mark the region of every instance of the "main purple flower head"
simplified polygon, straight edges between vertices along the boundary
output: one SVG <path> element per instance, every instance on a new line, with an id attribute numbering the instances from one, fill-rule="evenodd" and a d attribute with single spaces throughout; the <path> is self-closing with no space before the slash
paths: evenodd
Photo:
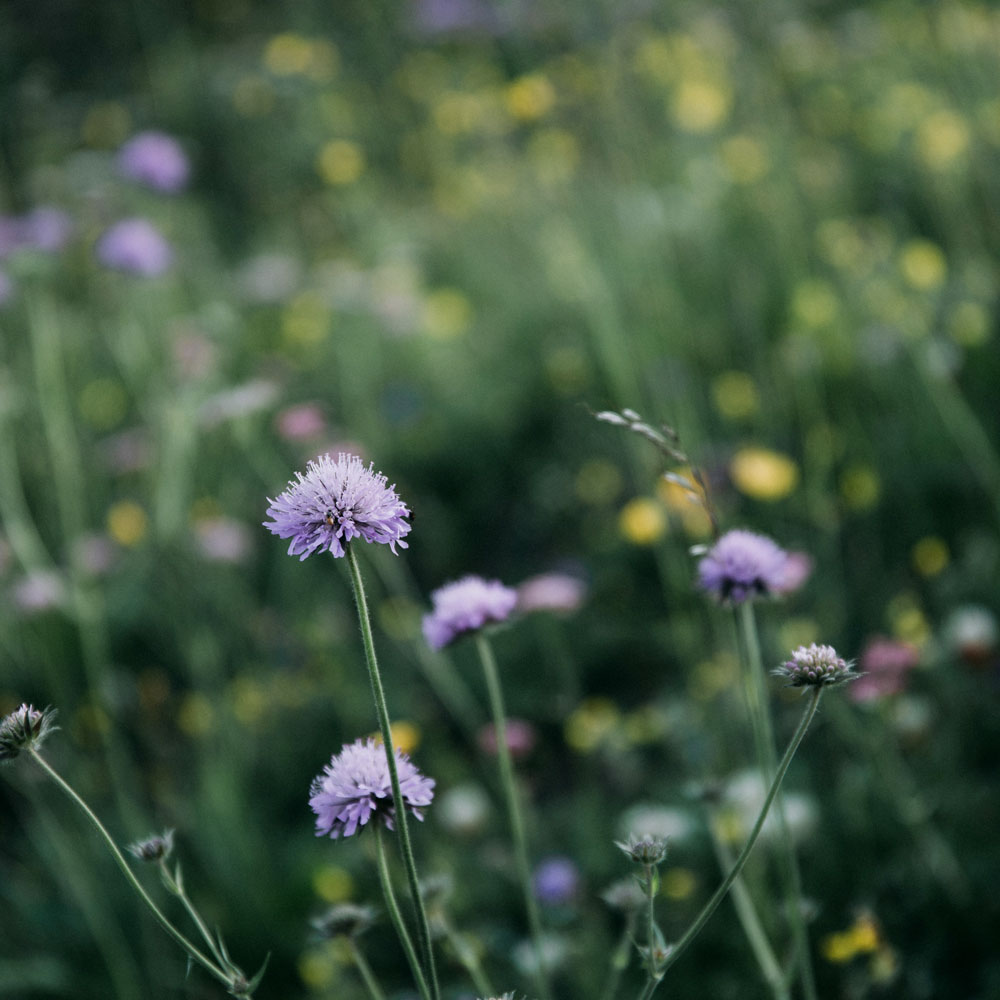
<path id="1" fill-rule="evenodd" d="M 98 260 L 109 268 L 148 277 L 158 276 L 168 270 L 173 261 L 173 252 L 170 245 L 155 226 L 146 219 L 135 217 L 120 221 L 104 232 L 97 242 L 95 249 Z"/>
<path id="2" fill-rule="evenodd" d="M 732 530 L 721 536 L 698 564 L 698 585 L 722 603 L 736 605 L 757 597 L 765 597 L 781 593 L 786 581 L 788 554 L 770 538 L 745 530 Z"/>
<path id="3" fill-rule="evenodd" d="M 387 544 L 395 554 L 397 545 L 407 548 L 404 537 L 411 530 L 409 510 L 383 475 L 374 471 L 372 464 L 366 467 L 358 456 L 340 452 L 336 461 L 327 454 L 309 462 L 305 474 L 296 472 L 297 481 L 290 481 L 287 488 L 275 500 L 267 499 L 270 505 L 266 512 L 273 520 L 262 525 L 280 538 L 290 538 L 289 555 L 299 555 L 302 561 L 314 552 L 330 551 L 335 558 L 345 556 L 345 544 L 357 536 L 366 541 Z"/>
<path id="4" fill-rule="evenodd" d="M 352 836 L 374 817 L 382 820 L 392 830 L 396 807 L 393 801 L 390 774 L 384 745 L 369 737 L 344 746 L 311 784 L 309 805 L 316 814 L 316 835 L 335 839 Z M 422 810 L 432 802 L 435 781 L 422 775 L 406 754 L 396 748 L 395 757 L 400 789 L 405 805 L 417 819 L 423 820 Z"/>
<path id="5" fill-rule="evenodd" d="M 773 671 L 775 675 L 786 678 L 790 686 L 800 687 L 807 686 L 817 687 L 832 686 L 856 679 L 858 675 L 853 668 L 853 662 L 842 659 L 833 647 L 814 643 L 809 646 L 801 646 L 792 652 L 791 658 Z"/>
<path id="6" fill-rule="evenodd" d="M 118 168 L 123 175 L 148 187 L 164 193 L 174 193 L 184 189 L 190 173 L 189 161 L 176 139 L 160 131 L 146 131 L 137 134 L 127 141 L 120 149 L 117 160 Z"/>
<path id="7" fill-rule="evenodd" d="M 497 581 L 488 581 L 478 576 L 470 575 L 445 585 L 432 593 L 433 611 L 423 618 L 422 626 L 425 639 L 432 648 L 441 649 L 457 639 L 462 634 L 475 631 L 490 623 L 504 622 L 514 610 L 518 599 L 517 592 Z"/>

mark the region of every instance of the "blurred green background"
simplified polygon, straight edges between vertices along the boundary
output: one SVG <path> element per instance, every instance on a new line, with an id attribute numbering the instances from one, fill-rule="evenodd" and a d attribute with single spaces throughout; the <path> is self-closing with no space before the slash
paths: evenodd
<path id="1" fill-rule="evenodd" d="M 93 804 L 122 843 L 174 826 L 189 889 L 249 972 L 272 953 L 260 997 L 363 997 L 344 949 L 311 939 L 308 921 L 332 901 L 379 901 L 368 843 L 315 840 L 307 786 L 333 752 L 375 728 L 347 576 L 331 559 L 294 560 L 260 525 L 268 501 L 311 456 L 344 448 L 371 458 L 417 515 L 406 553 L 363 552 L 390 708 L 420 768 L 438 780 L 438 799 L 415 834 L 421 872 L 451 874 L 450 920 L 479 946 L 497 990 L 531 991 L 516 949 L 525 934 L 492 761 L 477 744 L 486 702 L 472 649 L 431 656 L 418 631 L 431 589 L 470 571 L 516 584 L 539 573 L 566 572 L 586 583 L 587 600 L 572 616 L 530 615 L 495 639 L 511 713 L 532 723 L 538 741 L 522 762 L 535 858 L 569 856 L 580 871 L 575 892 L 546 908 L 562 996 L 596 995 L 622 922 L 598 894 L 628 869 L 613 845 L 643 805 L 674 835 L 659 907 L 667 937 L 680 934 L 720 878 L 693 784 L 739 775 L 753 760 L 729 615 L 694 593 L 691 548 L 708 537 L 696 510 L 661 480 L 657 453 L 591 412 L 626 407 L 673 426 L 710 483 L 724 527 L 750 526 L 814 560 L 802 590 L 760 612 L 767 663 L 814 639 L 855 657 L 875 635 L 910 644 L 919 661 L 903 689 L 863 704 L 833 693 L 788 779 L 804 810 L 800 854 L 822 997 L 1000 997 L 997 953 L 998 527 L 1000 520 L 997 317 L 1000 237 L 1000 11 L 992 4 L 941 2 L 504 2 L 436 0 L 269 4 L 243 0 L 132 4 L 12 0 L 0 8 L 0 708 L 54 704 L 61 718 L 47 755 Z M 26 761 L 0 781 L 0 997 L 218 997 L 139 908 L 90 831 Z M 728 903 L 663 987 L 689 996 L 768 996 Z M 150 219 L 173 250 L 172 266 L 149 277 L 104 267 L 95 252 L 107 227 L 130 216 Z M 175 136 L 191 166 L 183 191 L 159 192 L 121 175 L 119 148 L 148 129 Z M 361 941 L 390 996 L 407 990 L 405 966 L 384 920 Z M 57 209 L 65 229 L 49 243 L 14 237 L 37 209 Z M 747 874 L 772 928 L 781 927 L 764 857 Z M 779 740 L 791 732 L 799 707 L 775 687 Z M 444 958 L 446 996 L 470 994 L 462 969 Z M 621 995 L 641 987 L 634 961 Z M 739 810 L 723 816 L 739 841 Z"/>

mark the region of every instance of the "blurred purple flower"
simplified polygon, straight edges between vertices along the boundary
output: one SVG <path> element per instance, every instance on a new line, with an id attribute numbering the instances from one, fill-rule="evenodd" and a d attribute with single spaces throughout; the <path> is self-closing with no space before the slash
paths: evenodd
<path id="1" fill-rule="evenodd" d="M 345 556 L 344 544 L 358 536 L 367 542 L 388 544 L 395 555 L 397 546 L 408 548 L 403 538 L 411 529 L 409 521 L 410 512 L 383 475 L 374 471 L 372 464 L 366 468 L 358 456 L 340 453 L 336 462 L 327 454 L 309 462 L 305 475 L 296 472 L 297 481 L 290 481 L 287 489 L 274 500 L 267 498 L 270 505 L 266 512 L 273 520 L 262 525 L 281 538 L 291 538 L 289 555 L 300 555 L 301 561 L 314 552 L 330 551 L 335 558 Z"/>
<path id="2" fill-rule="evenodd" d="M 500 22 L 494 9 L 485 0 L 415 0 L 413 14 L 415 27 L 421 32 L 429 34 L 442 34 L 473 31 L 491 34 L 497 33 L 500 27 Z"/>
<path id="3" fill-rule="evenodd" d="M 698 585 L 721 603 L 735 606 L 755 597 L 766 597 L 780 593 L 785 582 L 788 554 L 768 537 L 744 530 L 732 530 L 721 536 L 698 564 Z"/>
<path id="4" fill-rule="evenodd" d="M 155 226 L 146 219 L 136 217 L 120 221 L 104 232 L 97 242 L 95 249 L 98 260 L 106 267 L 146 277 L 158 276 L 168 270 L 173 260 L 173 252 L 169 244 Z"/>
<path id="5" fill-rule="evenodd" d="M 577 866 L 570 858 L 563 856 L 552 856 L 540 862 L 534 870 L 532 879 L 534 893 L 538 901 L 546 905 L 562 905 L 572 902 L 578 893 L 580 885 L 580 875 Z"/>
<path id="6" fill-rule="evenodd" d="M 859 666 L 863 672 L 849 690 L 849 697 L 856 702 L 868 702 L 899 693 L 906 687 L 906 674 L 919 663 L 919 651 L 911 644 L 877 636 L 867 644 L 859 658 Z"/>
<path id="7" fill-rule="evenodd" d="M 301 265 L 293 258 L 286 255 L 272 253 L 259 255 L 248 260 L 239 269 L 236 280 L 243 297 L 252 303 L 267 304 L 280 302 L 294 291 L 301 281 Z"/>
<path id="8" fill-rule="evenodd" d="M 285 439 L 292 441 L 313 438 L 324 432 L 326 428 L 326 422 L 322 411 L 319 406 L 313 403 L 308 403 L 288 407 L 281 411 L 276 418 L 278 434 Z"/>
<path id="9" fill-rule="evenodd" d="M 572 575 L 561 573 L 548 573 L 532 577 L 522 582 L 517 589 L 517 605 L 520 612 L 550 611 L 567 614 L 574 612 L 580 607 L 586 597 L 587 587 L 584 581 Z"/>
<path id="10" fill-rule="evenodd" d="M 111 540 L 105 535 L 93 533 L 89 533 L 80 536 L 74 541 L 72 549 L 73 562 L 85 573 L 92 576 L 101 576 L 107 573 L 114 563 L 116 552 L 115 547 Z"/>
<path id="11" fill-rule="evenodd" d="M 183 332 L 175 335 L 171 345 L 174 364 L 178 373 L 182 378 L 195 380 L 204 378 L 213 372 L 216 367 L 218 352 L 214 344 L 205 336 L 197 332 Z"/>
<path id="12" fill-rule="evenodd" d="M 25 576 L 14 584 L 11 595 L 15 606 L 25 613 L 38 613 L 56 608 L 63 604 L 66 598 L 66 589 L 62 576 L 57 573 L 48 571 L 35 571 Z"/>
<path id="13" fill-rule="evenodd" d="M 190 172 L 189 160 L 177 140 L 163 132 L 155 131 L 147 131 L 134 135 L 120 148 L 117 159 L 118 168 L 122 175 L 154 190 L 164 193 L 176 193 L 186 186 Z"/>
<path id="14" fill-rule="evenodd" d="M 316 836 L 328 835 L 333 839 L 351 836 L 374 816 L 381 819 L 392 830 L 395 813 L 387 758 L 384 745 L 369 737 L 345 746 L 313 781 L 310 790 L 310 806 L 317 816 Z M 404 802 L 416 819 L 423 820 L 422 810 L 432 802 L 435 781 L 422 775 L 406 755 L 396 748 L 395 753 L 397 773 Z"/>
<path id="15" fill-rule="evenodd" d="M 137 471 L 147 468 L 151 463 L 153 448 L 148 432 L 145 428 L 136 427 L 119 432 L 104 439 L 100 445 L 103 461 L 112 472 L 119 474 Z"/>
<path id="16" fill-rule="evenodd" d="M 22 218 L 22 239 L 25 247 L 48 253 L 55 253 L 63 248 L 72 234 L 74 226 L 70 216 L 60 209 L 50 206 L 38 206 Z"/>
<path id="17" fill-rule="evenodd" d="M 776 589 L 776 593 L 782 596 L 793 593 L 801 588 L 812 574 L 814 564 L 812 558 L 806 553 L 798 551 L 792 551 L 787 553 L 784 569 L 781 575 L 781 582 Z"/>
<path id="18" fill-rule="evenodd" d="M 198 547 L 202 556 L 209 561 L 236 564 L 245 561 L 250 551 L 251 541 L 248 529 L 242 522 L 227 517 L 206 517 L 195 522 L 195 530 Z"/>
<path id="19" fill-rule="evenodd" d="M 203 425 L 210 427 L 215 426 L 227 420 L 248 416 L 270 407 L 279 396 L 279 387 L 275 382 L 261 378 L 257 378 L 217 393 L 205 400 L 199 411 L 199 418 Z"/>
<path id="20" fill-rule="evenodd" d="M 441 649 L 457 639 L 462 634 L 475 631 L 490 623 L 504 622 L 513 611 L 517 602 L 517 592 L 497 581 L 487 581 L 480 577 L 471 575 L 445 585 L 432 593 L 433 611 L 424 617 L 422 625 L 425 639 L 432 648 Z"/>
<path id="21" fill-rule="evenodd" d="M 530 754 L 537 741 L 537 735 L 534 727 L 529 721 L 514 717 L 505 719 L 505 728 L 506 742 L 511 755 L 515 759 L 523 758 Z M 493 755 L 497 754 L 497 743 L 495 727 L 492 723 L 487 723 L 481 727 L 478 733 L 478 743 L 482 750 L 488 754 Z"/>

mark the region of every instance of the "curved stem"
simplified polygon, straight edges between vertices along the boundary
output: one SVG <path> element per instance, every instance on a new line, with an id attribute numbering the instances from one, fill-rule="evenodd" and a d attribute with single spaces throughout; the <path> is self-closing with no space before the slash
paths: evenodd
<path id="1" fill-rule="evenodd" d="M 389 915 L 406 954 L 422 998 L 426 1000 L 430 996 L 426 980 L 421 965 L 399 908 L 392 885 L 383 843 L 381 829 L 376 822 L 374 831 L 375 835 L 377 866 L 380 881 Z"/>
<path id="2" fill-rule="evenodd" d="M 766 698 L 767 690 L 755 613 L 752 601 L 745 601 L 739 608 L 739 618 L 747 657 L 746 670 L 759 763 L 766 780 L 770 780 L 775 772 L 777 756 L 775 737 Z M 797 857 L 780 797 L 776 809 L 780 842 L 780 864 L 786 896 L 789 922 L 802 985 L 804 1000 L 817 1000 L 816 990 L 809 947 L 808 933 L 802 911 L 802 886 Z"/>
<path id="3" fill-rule="evenodd" d="M 823 690 L 821 686 L 812 689 L 810 700 L 788 747 L 778 766 L 775 776 L 753 828 L 732 869 L 687 931 L 671 950 L 669 955 L 660 968 L 661 978 L 688 947 L 710 918 L 740 874 L 755 845 L 770 809 L 793 757 L 802 741 L 818 707 Z"/>
<path id="4" fill-rule="evenodd" d="M 400 786 L 391 731 L 391 724 L 377 662 L 368 609 L 360 569 L 353 546 L 349 543 L 345 547 L 358 613 L 370 682 L 387 760 L 394 805 L 394 820 L 417 922 L 417 935 L 431 991 L 429 995 L 432 1000 L 438 1000 L 439 992 L 429 925 L 421 894 L 410 837 L 405 803 Z"/>
<path id="5" fill-rule="evenodd" d="M 526 835 L 515 780 L 511 755 L 507 742 L 505 712 L 497 665 L 490 643 L 482 632 L 476 634 L 476 643 L 486 680 L 491 708 L 500 774 L 514 846 L 516 866 L 524 898 L 537 969 L 536 986 L 541 1000 L 549 1000 L 551 993 L 545 968 L 540 915 L 532 887 Z"/>
<path id="6" fill-rule="evenodd" d="M 148 907 L 167 934 L 197 962 L 228 987 L 233 985 L 232 977 L 207 957 L 169 921 L 148 894 L 137 878 L 115 842 L 101 822 L 86 803 L 76 792 L 44 759 L 34 748 L 28 748 L 28 752 L 69 798 L 79 806 L 97 829 L 129 883 Z"/>

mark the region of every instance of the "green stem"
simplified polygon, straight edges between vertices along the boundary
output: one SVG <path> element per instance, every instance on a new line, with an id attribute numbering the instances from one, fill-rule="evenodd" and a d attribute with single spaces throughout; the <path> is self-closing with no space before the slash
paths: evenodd
<path id="1" fill-rule="evenodd" d="M 211 974 L 227 986 L 231 986 L 233 982 L 231 977 L 204 954 L 170 922 L 147 893 L 134 874 L 120 850 L 106 829 L 84 800 L 75 791 L 44 759 L 34 748 L 28 748 L 28 752 L 69 798 L 79 806 L 96 828 L 110 850 L 116 862 L 129 883 L 147 906 L 165 931 L 192 959 L 200 964 Z"/>
<path id="2" fill-rule="evenodd" d="M 536 899 L 533 893 L 525 830 L 515 780 L 511 755 L 507 741 L 505 711 L 497 666 L 491 645 L 483 633 L 476 634 L 476 643 L 486 681 L 493 720 L 495 740 L 502 786 L 514 845 L 515 861 L 525 903 L 537 968 L 536 987 L 541 1000 L 550 1000 L 551 992 L 545 968 L 541 921 Z"/>
<path id="3" fill-rule="evenodd" d="M 756 843 L 768 814 L 793 757 L 802 741 L 818 707 L 823 688 L 819 686 L 812 689 L 809 702 L 785 753 L 780 762 L 760 812 L 748 838 L 729 873 L 680 940 L 674 945 L 665 961 L 660 967 L 660 979 L 684 952 L 711 917 L 743 869 Z M 652 990 L 643 990 L 641 1000 L 647 1000 Z"/>
<path id="4" fill-rule="evenodd" d="M 764 930 L 750 894 L 742 878 L 737 878 L 732 884 L 732 898 L 739 920 L 763 975 L 776 1000 L 788 1000 L 789 992 L 785 977 Z M 720 836 L 714 824 L 710 823 L 711 838 L 720 868 L 723 872 L 730 870 L 734 863 L 731 851 Z"/>
<path id="5" fill-rule="evenodd" d="M 758 753 L 758 761 L 766 782 L 774 776 L 777 757 L 775 737 L 766 697 L 766 684 L 756 619 L 752 601 L 747 600 L 739 606 L 739 618 L 747 660 L 745 667 Z M 799 967 L 804 1000 L 817 1000 L 807 929 L 803 914 L 801 877 L 794 845 L 780 797 L 776 807 L 780 845 L 780 863 L 789 912 L 788 916 Z"/>
<path id="6" fill-rule="evenodd" d="M 377 868 L 388 912 L 411 967 L 419 991 L 423 1000 L 429 1000 L 430 992 L 418 957 L 399 908 L 391 882 L 380 826 L 375 822 L 374 827 L 376 848 Z"/>
<path id="7" fill-rule="evenodd" d="M 172 876 L 167 867 L 165 859 L 161 859 L 159 863 L 162 879 L 168 891 L 179 899 L 220 966 L 224 967 L 228 965 L 224 955 L 220 953 L 219 946 L 191 901 L 187 896 L 180 879 Z"/>
<path id="8" fill-rule="evenodd" d="M 646 943 L 648 950 L 648 970 L 651 981 L 656 978 L 657 966 L 655 951 L 656 938 L 655 931 L 656 926 L 655 919 L 655 902 L 657 873 L 653 866 L 644 866 L 645 885 L 647 897 L 646 918 Z"/>
<path id="9" fill-rule="evenodd" d="M 431 1000 L 440 1000 L 429 924 L 422 898 L 409 832 L 405 801 L 401 792 L 391 731 L 391 723 L 378 667 L 364 587 L 354 547 L 348 543 L 345 547 L 358 613 L 370 682 L 387 760 L 393 797 L 395 824 L 417 922 L 417 935 L 431 991 Z"/>
<path id="10" fill-rule="evenodd" d="M 349 942 L 352 958 L 365 985 L 371 1000 L 385 1000 L 385 995 L 381 989 L 371 969 L 357 943 L 353 938 L 349 938 Z"/>

